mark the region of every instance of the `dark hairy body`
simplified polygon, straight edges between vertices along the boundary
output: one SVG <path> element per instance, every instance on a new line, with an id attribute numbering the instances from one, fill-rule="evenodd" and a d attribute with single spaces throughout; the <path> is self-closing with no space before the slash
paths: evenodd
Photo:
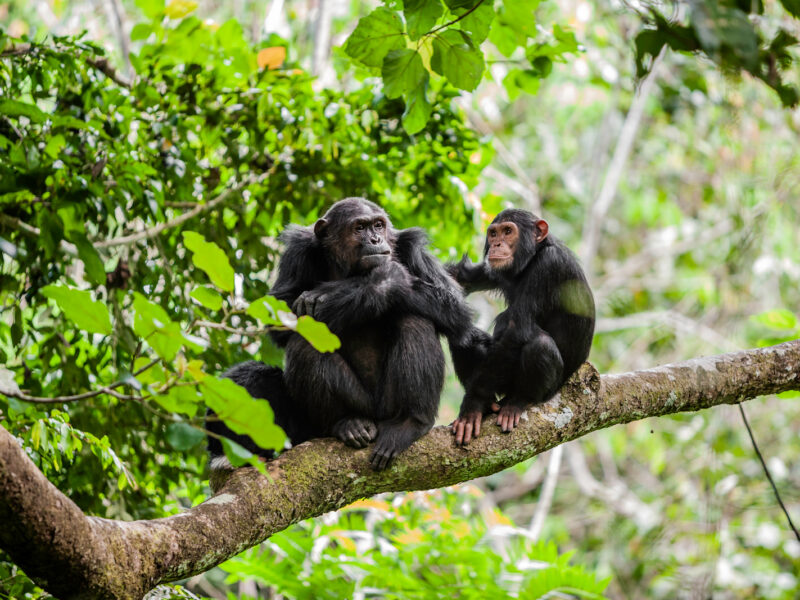
<path id="1" fill-rule="evenodd" d="M 465 258 L 447 268 L 468 293 L 481 290 L 495 290 L 501 292 L 507 303 L 507 309 L 498 316 L 489 349 L 480 351 L 479 366 L 465 384 L 465 394 L 459 415 L 452 427 L 457 444 L 466 444 L 479 434 L 483 415 L 493 407 L 497 394 L 503 395 L 498 414 L 498 424 L 504 432 L 510 432 L 518 423 L 525 405 L 547 401 L 588 357 L 594 330 L 595 311 L 593 298 L 584 274 L 575 256 L 561 241 L 549 234 L 547 223 L 526 211 L 509 208 L 498 215 L 488 229 L 483 262 L 474 265 Z"/>
<path id="2" fill-rule="evenodd" d="M 285 245 L 272 295 L 287 302 L 298 315 L 308 315 L 325 323 L 340 339 L 342 347 L 334 353 L 320 353 L 294 332 L 278 332 L 272 337 L 287 350 L 282 390 L 273 370 L 257 363 L 244 363 L 227 374 L 255 397 L 267 397 L 275 408 L 289 407 L 281 424 L 294 444 L 315 437 L 334 436 L 357 449 L 374 442 L 369 463 L 376 469 L 386 468 L 394 457 L 427 432 L 434 423 L 444 378 L 445 362 L 439 335 L 447 336 L 459 374 L 473 369 L 477 348 L 488 341 L 485 334 L 471 325 L 470 313 L 460 288 L 427 250 L 427 239 L 421 229 L 394 230 L 385 211 L 377 205 L 359 197 L 339 201 L 312 227 L 290 226 L 281 237 Z M 261 369 L 260 376 L 252 376 L 255 368 Z"/>

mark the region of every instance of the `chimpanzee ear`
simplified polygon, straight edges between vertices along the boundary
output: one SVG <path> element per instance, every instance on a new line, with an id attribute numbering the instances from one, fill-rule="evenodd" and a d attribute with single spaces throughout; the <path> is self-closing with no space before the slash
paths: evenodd
<path id="1" fill-rule="evenodd" d="M 325 218 L 321 218 L 314 224 L 314 232 L 317 238 L 323 238 L 327 234 L 328 222 Z"/>
<path id="2" fill-rule="evenodd" d="M 534 225 L 535 229 L 534 234 L 535 241 L 538 243 L 542 242 L 548 235 L 549 231 L 549 227 L 548 223 L 544 220 L 539 219 Z"/>

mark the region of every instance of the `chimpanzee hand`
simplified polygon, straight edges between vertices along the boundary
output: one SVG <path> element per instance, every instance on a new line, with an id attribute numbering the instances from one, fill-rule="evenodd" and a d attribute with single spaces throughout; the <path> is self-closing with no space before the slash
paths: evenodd
<path id="1" fill-rule="evenodd" d="M 292 306 L 292 311 L 298 316 L 307 315 L 319 320 L 320 311 L 327 298 L 327 294 L 325 290 L 317 288 L 312 290 L 308 290 L 302 293 L 297 299 Z"/>
<path id="2" fill-rule="evenodd" d="M 376 291 L 380 291 L 385 293 L 409 290 L 413 283 L 413 279 L 406 268 L 400 263 L 393 260 L 372 270 L 368 276 L 368 280 L 377 288 Z"/>
<path id="3" fill-rule="evenodd" d="M 378 430 L 376 424 L 371 420 L 365 418 L 355 417 L 349 417 L 341 420 L 334 425 L 333 430 L 334 436 L 347 445 L 356 448 L 362 448 L 367 446 L 377 435 Z"/>

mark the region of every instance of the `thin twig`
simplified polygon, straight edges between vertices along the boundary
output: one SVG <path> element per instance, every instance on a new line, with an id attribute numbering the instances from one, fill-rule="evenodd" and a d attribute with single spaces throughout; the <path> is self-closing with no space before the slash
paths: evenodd
<path id="1" fill-rule="evenodd" d="M 4 395 L 16 398 L 23 401 L 41 404 L 56 404 L 73 402 L 87 399 L 98 396 L 103 394 L 107 394 L 121 400 L 141 400 L 136 396 L 120 394 L 112 390 L 116 388 L 127 384 L 128 380 L 119 380 L 110 385 L 96 390 L 74 395 L 55 397 L 44 397 L 30 396 L 21 392 L 4 392 Z M 133 373 L 133 376 L 137 376 L 158 363 L 162 359 L 158 358 L 153 360 Z"/>
<path id="2" fill-rule="evenodd" d="M 226 200 L 234 193 L 251 184 L 261 181 L 267 177 L 274 169 L 270 170 L 258 176 L 249 176 L 240 182 L 229 187 L 215 198 L 204 204 L 199 204 L 194 208 L 169 221 L 157 225 L 151 228 L 133 234 L 100 241 L 94 243 L 95 248 L 105 248 L 131 244 L 141 240 L 152 238 L 166 230 L 178 226 L 200 214 L 211 210 Z"/>
<path id="3" fill-rule="evenodd" d="M 746 427 L 752 445 L 762 466 L 764 472 L 771 486 L 775 496 L 787 520 L 790 527 L 799 542 L 800 540 L 800 533 L 795 526 L 785 505 L 755 439 L 743 406 L 740 402 L 738 406 L 742 419 Z"/>

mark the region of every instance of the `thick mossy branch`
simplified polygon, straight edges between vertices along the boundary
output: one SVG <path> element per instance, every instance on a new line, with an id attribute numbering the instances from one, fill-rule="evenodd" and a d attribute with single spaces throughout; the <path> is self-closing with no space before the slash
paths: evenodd
<path id="1" fill-rule="evenodd" d="M 510 435 L 501 434 L 490 417 L 480 436 L 466 448 L 455 447 L 448 428 L 438 426 L 401 455 L 390 470 L 376 473 L 368 468 L 368 449 L 352 450 L 331 439 L 314 440 L 298 446 L 269 464 L 269 480 L 250 467 L 212 477 L 216 496 L 177 516 L 150 521 L 122 522 L 86 516 L 41 475 L 13 437 L 0 427 L 0 523 L 0 545 L 25 571 L 62 600 L 77 598 L 139 599 L 158 583 L 178 580 L 206 570 L 296 522 L 341 507 L 356 500 L 382 492 L 437 488 L 494 473 L 567 441 L 602 428 L 647 417 L 700 409 L 800 388 L 800 340 L 771 347 L 698 359 L 626 374 L 599 376 L 591 365 L 584 365 L 555 398 L 540 406 L 529 408 L 518 428 Z"/>

